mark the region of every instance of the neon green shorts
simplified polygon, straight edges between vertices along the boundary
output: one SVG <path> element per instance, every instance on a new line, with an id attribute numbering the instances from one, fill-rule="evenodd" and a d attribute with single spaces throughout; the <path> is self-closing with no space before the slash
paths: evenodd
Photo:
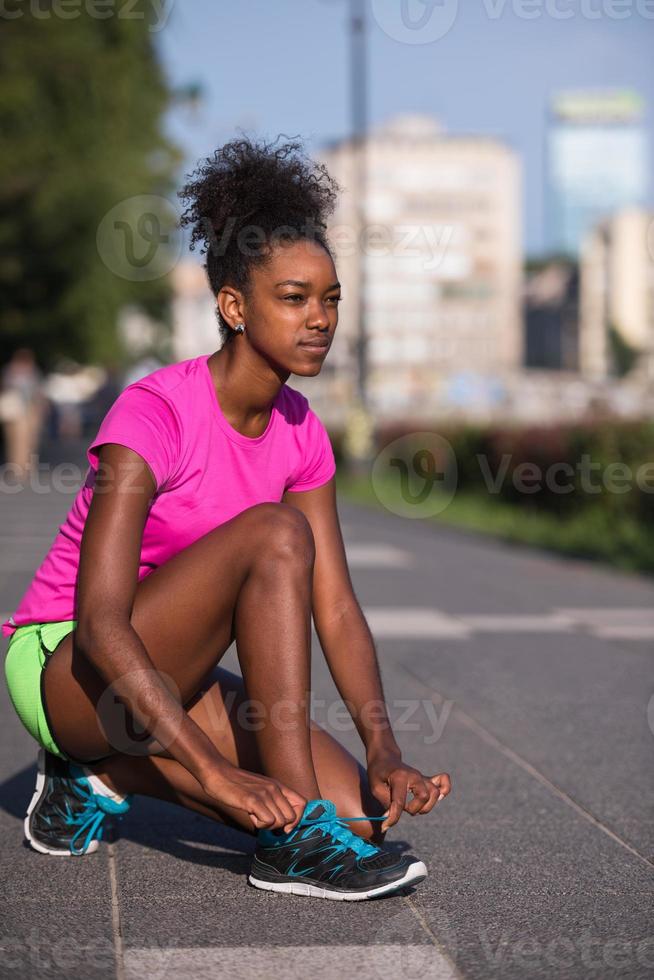
<path id="1" fill-rule="evenodd" d="M 55 742 L 48 719 L 43 694 L 44 666 L 48 657 L 55 649 L 60 641 L 77 626 L 77 620 L 20 625 L 10 637 L 5 660 L 5 675 L 11 701 L 24 727 L 46 750 L 66 760 L 74 761 Z"/>

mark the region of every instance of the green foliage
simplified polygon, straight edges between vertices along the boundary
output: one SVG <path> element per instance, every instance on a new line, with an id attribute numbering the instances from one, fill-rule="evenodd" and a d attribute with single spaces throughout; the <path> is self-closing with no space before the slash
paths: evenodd
<path id="1" fill-rule="evenodd" d="M 634 367 L 639 355 L 639 351 L 627 342 L 618 328 L 614 325 L 610 323 L 608 332 L 609 340 L 610 355 L 613 366 L 613 372 L 616 376 L 621 377 L 625 375 Z"/>
<path id="2" fill-rule="evenodd" d="M 625 569 L 654 572 L 654 422 L 648 419 L 627 421 L 608 419 L 581 424 L 548 426 L 472 427 L 419 426 L 446 439 L 451 447 L 449 485 L 457 488 L 452 499 L 436 514 L 435 520 L 497 535 L 505 539 L 546 548 L 576 557 L 594 558 Z M 378 451 L 393 440 L 396 457 L 402 455 L 411 470 L 417 449 L 412 430 L 394 424 L 378 432 Z M 380 504 L 369 476 L 357 481 L 349 479 L 342 465 L 339 471 L 339 490 L 356 501 Z M 397 476 L 392 472 L 375 475 L 375 485 L 385 480 L 382 500 L 392 500 Z M 404 446 L 394 441 L 405 437 Z"/>
<path id="3" fill-rule="evenodd" d="M 171 97 L 156 56 L 151 28 L 155 6 L 147 1 L 128 5 L 134 16 L 119 16 L 120 5 L 113 5 L 109 18 L 92 17 L 81 3 L 76 18 L 61 17 L 61 5 L 40 1 L 34 17 L 30 4 L 6 0 L 0 51 L 0 74 L 3 90 L 0 124 L 4 135 L 0 150 L 0 337 L 5 358 L 14 346 L 31 345 L 46 368 L 62 353 L 83 362 L 122 357 L 116 329 L 118 311 L 124 304 L 136 304 L 155 317 L 164 315 L 170 288 L 166 277 L 139 283 L 113 273 L 102 260 L 95 241 L 101 218 L 119 202 L 136 195 L 154 194 L 172 197 L 174 172 L 182 156 L 162 133 L 162 118 Z"/>

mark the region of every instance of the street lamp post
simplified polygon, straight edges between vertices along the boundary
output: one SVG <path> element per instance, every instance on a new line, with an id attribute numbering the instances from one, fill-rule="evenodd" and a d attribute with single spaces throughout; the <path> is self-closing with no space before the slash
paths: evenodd
<path id="1" fill-rule="evenodd" d="M 352 189 L 359 247 L 357 251 L 358 269 L 358 297 L 356 345 L 357 359 L 357 393 L 362 405 L 366 405 L 366 323 L 365 288 L 366 266 L 361 247 L 366 218 L 365 194 L 366 190 L 367 72 L 366 57 L 367 53 L 364 0 L 350 0 L 350 88 L 353 178 Z"/>
<path id="2" fill-rule="evenodd" d="M 347 412 L 344 449 L 350 472 L 359 475 L 367 474 L 373 455 L 373 426 L 368 397 L 368 380 L 366 286 L 366 263 L 363 249 L 366 238 L 367 144 L 368 120 L 367 115 L 367 45 L 365 8 L 367 0 L 349 0 L 350 91 L 352 172 L 353 176 L 351 189 L 354 206 L 354 218 L 359 246 L 356 251 L 357 315 L 354 340 L 356 371 L 356 386 Z"/>
<path id="3" fill-rule="evenodd" d="M 374 426 L 369 408 L 366 301 L 366 261 L 362 252 L 366 229 L 366 205 L 367 173 L 366 158 L 368 125 L 367 110 L 367 25 L 365 13 L 368 0 L 348 0 L 348 26 L 350 65 L 350 137 L 353 215 L 359 245 L 354 257 L 357 286 L 356 320 L 352 351 L 355 363 L 356 380 L 352 387 L 350 401 L 346 410 L 344 452 L 349 473 L 359 475 L 368 475 L 374 452 Z"/>

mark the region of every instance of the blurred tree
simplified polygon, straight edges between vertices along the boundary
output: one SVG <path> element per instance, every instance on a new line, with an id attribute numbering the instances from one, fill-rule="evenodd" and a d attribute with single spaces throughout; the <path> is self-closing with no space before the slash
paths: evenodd
<path id="1" fill-rule="evenodd" d="M 634 367 L 638 359 L 639 354 L 638 350 L 628 343 L 619 329 L 615 324 L 610 323 L 608 327 L 609 345 L 610 358 L 612 366 L 612 372 L 614 376 L 623 377 Z"/>
<path id="2" fill-rule="evenodd" d="M 131 201 L 150 194 L 171 200 L 165 233 L 159 223 L 144 222 L 162 237 L 177 238 L 174 175 L 183 155 L 163 133 L 163 116 L 172 99 L 154 46 L 155 3 L 137 0 L 124 8 L 78 4 L 74 12 L 54 0 L 40 0 L 37 6 L 16 0 L 4 0 L 0 44 L 0 78 L 3 89 L 0 123 L 4 136 L 0 149 L 0 338 L 4 358 L 14 346 L 32 346 L 45 367 L 62 354 L 82 361 L 124 358 L 116 326 L 118 311 L 126 304 L 137 304 L 153 317 L 165 318 L 170 289 L 166 262 L 160 274 L 147 276 L 123 268 L 105 253 L 120 246 L 120 240 L 101 243 L 98 229 L 104 226 L 127 242 L 127 222 L 107 221 L 107 214 Z"/>

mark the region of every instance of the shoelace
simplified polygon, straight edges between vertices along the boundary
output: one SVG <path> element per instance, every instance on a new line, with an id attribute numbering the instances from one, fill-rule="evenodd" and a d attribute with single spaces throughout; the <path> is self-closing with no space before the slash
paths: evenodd
<path id="1" fill-rule="evenodd" d="M 64 820 L 68 826 L 79 825 L 78 829 L 69 842 L 71 853 L 79 855 L 84 853 L 93 839 L 102 840 L 104 828 L 102 824 L 107 814 L 116 815 L 121 819 L 123 814 L 130 808 L 131 796 L 127 796 L 121 803 L 95 793 L 89 785 L 77 780 L 72 781 L 75 795 L 84 802 L 83 808 L 76 813 L 72 812 L 66 800 L 67 813 Z M 86 830 L 87 834 L 80 848 L 75 847 L 76 839 Z"/>
<path id="2" fill-rule="evenodd" d="M 301 826 L 310 826 L 324 825 L 328 833 L 357 854 L 363 857 L 375 855 L 380 852 L 380 848 L 368 842 L 363 838 L 356 834 L 346 825 L 344 821 L 367 820 L 384 820 L 387 816 L 371 817 L 339 817 L 329 814 L 321 817 L 315 818 L 308 817 L 302 819 L 296 830 Z"/>

